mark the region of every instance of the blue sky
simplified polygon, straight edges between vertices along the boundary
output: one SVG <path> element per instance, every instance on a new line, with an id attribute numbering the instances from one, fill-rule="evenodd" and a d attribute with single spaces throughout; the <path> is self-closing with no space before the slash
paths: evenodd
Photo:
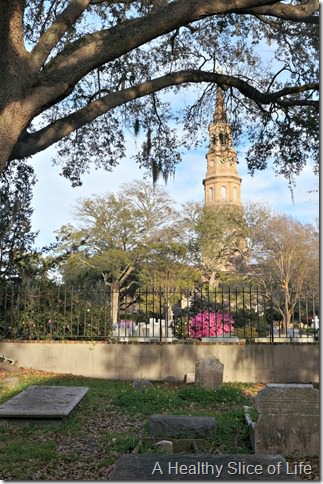
<path id="1" fill-rule="evenodd" d="M 103 195 L 109 192 L 117 192 L 122 184 L 143 178 L 145 172 L 139 169 L 131 157 L 135 147 L 135 140 L 130 136 L 128 144 L 129 156 L 124 160 L 111 172 L 92 169 L 91 173 L 82 177 L 83 185 L 72 189 L 70 182 L 59 175 L 60 167 L 54 166 L 51 161 L 55 154 L 55 147 L 51 147 L 45 151 L 34 156 L 31 161 L 35 169 L 39 181 L 34 188 L 32 225 L 32 229 L 39 232 L 35 246 L 40 247 L 54 241 L 55 236 L 54 232 L 64 224 L 75 221 L 73 215 L 73 207 L 80 198 L 98 194 Z M 319 215 L 318 177 L 314 175 L 311 167 L 306 167 L 296 181 L 293 196 L 293 200 L 287 182 L 284 178 L 275 176 L 273 169 L 269 168 L 264 171 L 258 172 L 252 177 L 248 174 L 243 150 L 236 146 L 239 162 L 238 169 L 242 180 L 241 191 L 242 203 L 258 202 L 270 207 L 275 211 L 285 213 L 305 223 L 317 223 Z M 170 179 L 166 187 L 161 183 L 171 196 L 179 205 L 192 200 L 203 201 L 203 188 L 202 181 L 206 172 L 206 155 L 208 142 L 203 147 L 197 150 L 191 150 L 186 153 L 181 164 L 176 169 L 175 179 Z M 170 92 L 166 96 L 174 109 L 191 104 L 193 93 L 200 88 L 191 84 L 187 89 L 183 88 L 175 94 Z M 274 63 L 277 71 L 281 66 L 274 56 L 276 46 L 273 41 L 270 46 L 262 42 L 254 48 L 261 58 L 264 69 L 266 64 Z M 217 69 L 221 72 L 220 64 Z M 205 129 L 207 135 L 207 125 Z"/>
<path id="2" fill-rule="evenodd" d="M 34 156 L 32 162 L 39 180 L 34 190 L 33 204 L 32 229 L 39 232 L 35 246 L 40 247 L 54 241 L 55 233 L 63 224 L 76 222 L 73 216 L 73 208 L 80 198 L 98 194 L 103 195 L 109 192 L 117 192 L 122 184 L 143 178 L 146 173 L 138 167 L 131 157 L 135 149 L 135 138 L 130 135 L 127 142 L 129 156 L 125 159 L 111 172 L 92 169 L 91 173 L 82 177 L 83 186 L 72 188 L 70 182 L 59 175 L 60 167 L 54 166 L 51 161 L 55 154 L 55 147 L 51 147 L 45 151 Z M 287 214 L 304 223 L 318 224 L 319 208 L 318 177 L 314 175 L 311 166 L 306 167 L 297 179 L 292 198 L 287 180 L 281 177 L 277 177 L 271 167 L 264 171 L 259 171 L 252 177 L 248 172 L 245 160 L 245 152 L 247 148 L 236 146 L 239 161 L 238 170 L 242 178 L 241 195 L 242 203 L 254 202 L 264 204 L 275 211 Z M 201 149 L 187 151 L 181 164 L 177 166 L 174 180 L 170 179 L 167 185 L 160 183 L 169 193 L 179 206 L 188 201 L 203 201 L 203 188 L 202 181 L 206 173 L 206 161 L 205 156 L 208 146 L 208 140 Z M 191 104 L 200 86 L 191 85 L 175 93 L 167 92 L 164 99 L 169 101 L 174 110 Z M 275 63 L 276 69 L 280 68 L 273 55 L 275 44 L 269 46 L 262 43 L 256 47 L 263 63 Z M 208 126 L 205 130 L 208 139 Z"/>
<path id="3" fill-rule="evenodd" d="M 121 162 L 112 172 L 107 172 L 93 169 L 90 174 L 84 176 L 82 187 L 72 188 L 69 181 L 59 175 L 60 168 L 51 164 L 54 151 L 53 147 L 33 157 L 32 163 L 35 168 L 38 179 L 38 183 L 34 189 L 32 225 L 33 231 L 39 231 L 35 246 L 40 247 L 54 241 L 54 231 L 59 229 L 63 224 L 75 221 L 73 214 L 73 207 L 80 198 L 98 194 L 103 195 L 109 192 L 117 192 L 122 184 L 143 178 L 145 171 L 139 169 L 131 157 L 134 147 L 134 140 L 129 138 L 129 157 Z M 317 191 L 312 191 L 318 189 L 318 179 L 313 173 L 311 168 L 307 167 L 297 179 L 294 191 L 294 203 L 286 180 L 276 176 L 271 168 L 257 173 L 252 177 L 248 174 L 243 151 L 238 151 L 239 164 L 238 169 L 242 178 L 241 193 L 243 203 L 251 202 L 258 202 L 270 207 L 275 211 L 288 214 L 304 223 L 316 223 L 319 215 L 319 196 Z M 167 186 L 160 182 L 178 204 L 193 200 L 203 201 L 203 188 L 202 181 L 206 172 L 206 162 L 205 155 L 207 148 L 207 142 L 203 148 L 189 151 L 184 155 L 182 163 L 176 169 L 175 179 L 169 179 Z"/>

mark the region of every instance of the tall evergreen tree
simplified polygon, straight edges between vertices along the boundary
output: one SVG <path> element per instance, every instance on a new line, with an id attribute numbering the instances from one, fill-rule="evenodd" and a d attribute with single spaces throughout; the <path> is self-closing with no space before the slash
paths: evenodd
<path id="1" fill-rule="evenodd" d="M 0 175 L 0 276 L 0 280 L 20 280 L 28 271 L 33 243 L 37 234 L 31 230 L 31 217 L 33 210 L 31 205 L 32 197 L 32 188 L 35 183 L 35 178 L 33 168 L 29 165 L 25 163 L 11 163 L 7 169 Z"/>

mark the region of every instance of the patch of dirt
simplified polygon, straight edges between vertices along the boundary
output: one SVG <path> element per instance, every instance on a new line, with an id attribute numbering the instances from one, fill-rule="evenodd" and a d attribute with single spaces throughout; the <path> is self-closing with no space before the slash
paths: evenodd
<path id="1" fill-rule="evenodd" d="M 256 383 L 250 387 L 243 390 L 243 392 L 249 399 L 249 397 L 253 397 L 266 386 L 264 383 Z"/>
<path id="2" fill-rule="evenodd" d="M 314 480 L 319 481 L 320 479 L 320 466 L 319 457 L 314 457 L 309 457 L 299 458 L 295 459 L 291 458 L 286 458 L 286 459 L 290 464 L 291 469 L 293 468 L 293 464 L 296 463 L 303 462 L 303 463 L 311 466 L 311 473 L 309 474 L 302 473 L 299 477 L 300 480 Z"/>
<path id="3" fill-rule="evenodd" d="M 51 378 L 59 376 L 64 376 L 51 372 L 47 372 L 45 371 L 28 369 L 16 366 L 15 364 L 10 364 L 3 361 L 0 365 L 0 380 L 8 377 L 9 375 L 18 377 L 22 379 L 32 377 L 30 376 L 38 377 L 46 379 L 47 378 Z"/>

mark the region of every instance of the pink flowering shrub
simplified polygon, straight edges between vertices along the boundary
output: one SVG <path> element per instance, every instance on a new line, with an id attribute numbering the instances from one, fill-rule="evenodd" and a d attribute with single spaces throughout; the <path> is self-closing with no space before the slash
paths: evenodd
<path id="1" fill-rule="evenodd" d="M 191 318 L 189 325 L 189 333 L 190 337 L 195 338 L 207 337 L 216 336 L 221 336 L 227 333 L 233 332 L 234 321 L 228 313 L 216 312 L 205 311 L 197 314 Z"/>

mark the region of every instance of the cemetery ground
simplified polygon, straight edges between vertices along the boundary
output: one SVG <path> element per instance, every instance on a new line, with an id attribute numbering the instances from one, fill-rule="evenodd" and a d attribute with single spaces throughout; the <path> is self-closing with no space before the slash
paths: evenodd
<path id="1" fill-rule="evenodd" d="M 28 370 L 11 366 L 2 366 L 0 370 L 0 404 L 31 385 L 61 385 L 89 387 L 89 391 L 69 416 L 56 425 L 51 424 L 33 425 L 0 423 L 0 480 L 108 480 L 114 464 L 120 456 L 138 449 L 138 442 L 144 442 L 144 451 L 152 451 L 145 439 L 148 434 L 147 420 L 151 414 L 166 414 L 215 416 L 217 424 L 215 439 L 209 442 L 207 452 L 218 454 L 252 454 L 248 430 L 244 420 L 243 405 L 251 405 L 252 397 L 265 386 L 261 384 L 224 383 L 218 390 L 207 389 L 191 384 L 168 382 L 155 382 L 143 388 L 133 388 L 132 382 L 116 381 L 61 375 L 45 372 Z M 306 476 L 306 480 L 319 478 L 319 458 L 308 458 L 304 456 L 301 460 L 311 464 L 313 474 Z M 286 455 L 286 460 L 295 461 Z"/>

